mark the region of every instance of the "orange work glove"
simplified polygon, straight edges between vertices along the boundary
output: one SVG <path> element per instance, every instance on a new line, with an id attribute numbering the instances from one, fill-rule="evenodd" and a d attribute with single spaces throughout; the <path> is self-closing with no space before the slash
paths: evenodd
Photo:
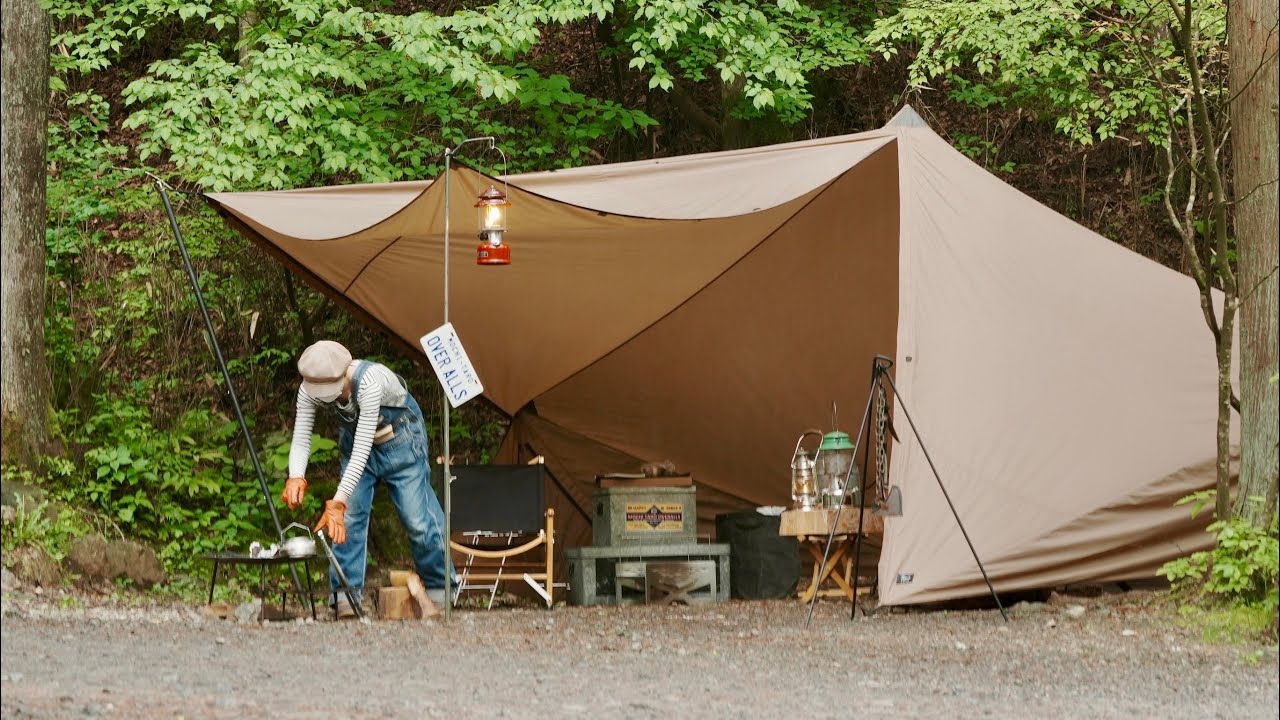
<path id="1" fill-rule="evenodd" d="M 325 508 L 321 518 L 314 530 L 318 532 L 324 530 L 335 544 L 343 544 L 346 538 L 345 521 L 346 504 L 338 500 L 328 500 L 325 504 Z"/>
<path id="2" fill-rule="evenodd" d="M 289 477 L 286 482 L 281 497 L 282 500 L 291 510 L 302 504 L 308 484 L 304 477 Z"/>

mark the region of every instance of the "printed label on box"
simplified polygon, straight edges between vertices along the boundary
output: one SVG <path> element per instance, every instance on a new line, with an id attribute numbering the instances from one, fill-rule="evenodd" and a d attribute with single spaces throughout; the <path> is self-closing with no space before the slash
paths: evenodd
<path id="1" fill-rule="evenodd" d="M 627 503 L 625 510 L 625 531 L 656 532 L 679 532 L 683 530 L 684 518 L 684 505 L 679 503 L 658 503 L 654 504 L 638 503 Z"/>

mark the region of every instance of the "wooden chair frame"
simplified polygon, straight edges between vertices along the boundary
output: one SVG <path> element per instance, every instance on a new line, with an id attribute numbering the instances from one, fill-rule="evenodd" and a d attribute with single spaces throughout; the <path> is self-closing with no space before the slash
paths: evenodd
<path id="1" fill-rule="evenodd" d="M 455 534 L 461 541 L 450 538 L 451 555 L 456 554 L 455 563 L 458 567 L 459 581 L 451 601 L 455 604 L 465 590 L 489 590 L 488 607 L 492 607 L 500 583 L 523 581 L 539 595 L 548 609 L 554 605 L 555 510 L 546 506 L 544 496 L 545 468 L 538 458 L 526 465 L 455 466 L 454 481 L 463 480 L 454 489 Z M 540 549 L 545 553 L 545 561 L 524 563 L 517 569 L 509 568 L 509 560 Z M 525 467 L 537 464 L 537 471 Z M 471 477 L 465 477 L 469 471 L 476 471 Z"/>
<path id="2" fill-rule="evenodd" d="M 450 547 L 465 558 L 463 566 L 459 571 L 459 582 L 453 599 L 455 603 L 465 589 L 490 589 L 488 607 L 492 607 L 498 585 L 502 582 L 524 580 L 541 597 L 549 609 L 554 603 L 554 554 L 555 550 L 554 509 L 548 507 L 545 511 L 545 528 L 539 531 L 536 537 L 520 545 L 508 547 L 498 550 L 451 541 Z M 505 572 L 506 560 L 522 555 L 545 545 L 545 566 L 541 572 L 516 574 Z M 477 541 L 483 538 L 503 537 L 512 543 L 519 533 L 491 533 L 476 531 L 461 534 L 474 536 Z M 497 570 L 492 572 L 477 572 L 472 569 L 477 558 L 499 561 Z"/>

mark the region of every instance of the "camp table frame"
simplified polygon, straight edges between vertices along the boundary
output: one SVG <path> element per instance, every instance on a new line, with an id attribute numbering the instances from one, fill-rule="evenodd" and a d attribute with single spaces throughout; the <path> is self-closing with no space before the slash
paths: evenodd
<path id="1" fill-rule="evenodd" d="M 865 540 L 866 535 L 883 535 L 883 520 L 878 515 L 868 514 L 865 519 L 855 512 L 840 513 L 831 507 L 809 510 L 792 509 L 783 512 L 780 517 L 779 536 L 795 537 L 803 548 L 810 554 L 813 564 L 812 576 L 808 586 L 798 594 L 801 604 L 807 604 L 815 597 L 842 597 L 853 602 L 858 593 L 853 575 L 859 539 Z M 824 550 L 829 535 L 834 539 L 830 550 Z M 828 581 L 837 587 L 828 587 Z"/>
<path id="2" fill-rule="evenodd" d="M 312 620 L 316 620 L 315 602 L 310 570 L 308 561 L 315 559 L 315 555 L 303 557 L 279 556 L 267 558 L 250 556 L 242 553 L 209 553 L 204 558 L 214 563 L 209 590 L 208 603 L 212 604 L 220 566 L 224 564 L 235 565 L 258 565 L 259 575 L 258 596 L 262 603 L 262 608 L 259 612 L 259 620 L 263 616 L 267 603 L 266 572 L 267 566 L 289 565 L 292 572 L 296 573 L 297 564 L 301 564 L 305 587 L 305 595 L 295 590 L 281 589 L 281 613 L 284 614 L 288 596 L 297 595 L 304 611 L 309 608 Z"/>

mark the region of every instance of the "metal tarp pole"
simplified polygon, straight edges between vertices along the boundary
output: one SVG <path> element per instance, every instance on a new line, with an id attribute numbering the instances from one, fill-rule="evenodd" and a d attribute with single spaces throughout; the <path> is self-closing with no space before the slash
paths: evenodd
<path id="1" fill-rule="evenodd" d="M 443 509 L 445 522 L 443 543 L 445 585 L 444 590 L 445 600 L 444 619 L 446 623 L 451 617 L 451 609 L 453 604 L 452 567 L 450 543 L 452 535 L 451 506 L 451 483 L 453 479 L 451 472 L 450 423 L 451 404 L 447 387 L 441 382 L 442 416 L 442 443 L 443 447 L 442 466 Z M 443 199 L 444 203 L 443 216 L 443 324 L 449 324 L 450 292 L 449 281 L 450 259 L 450 212 L 451 160 L 463 146 L 475 142 L 487 141 L 490 149 L 495 147 L 496 138 L 491 135 L 466 139 L 453 148 L 446 148 L 444 154 Z"/>
<path id="2" fill-rule="evenodd" d="M 442 539 L 444 567 L 444 619 L 447 623 L 451 618 L 451 609 L 453 604 L 452 569 L 450 544 L 452 535 L 451 510 L 451 491 L 450 404 L 447 387 L 441 382 L 442 418 L 442 443 L 443 447 L 442 466 L 443 477 L 442 484 L 444 523 L 444 534 Z M 443 267 L 443 325 L 449 324 L 450 202 L 450 174 L 451 158 L 461 146 L 446 150 L 444 154 Z"/>

